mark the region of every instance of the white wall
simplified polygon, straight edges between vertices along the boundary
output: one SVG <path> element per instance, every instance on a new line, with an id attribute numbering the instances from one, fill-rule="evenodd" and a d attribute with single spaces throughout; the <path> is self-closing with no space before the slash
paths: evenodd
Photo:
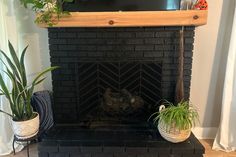
<path id="1" fill-rule="evenodd" d="M 193 104 L 197 106 L 199 110 L 200 118 L 200 122 L 199 127 L 195 130 L 197 135 L 206 138 L 214 138 L 220 119 L 221 108 L 222 94 L 224 79 L 225 66 L 227 54 L 227 50 L 230 31 L 229 32 L 232 21 L 232 12 L 233 8 L 232 1 L 228 1 L 218 0 L 219 1 L 212 0 L 208 0 L 209 7 L 208 14 L 208 21 L 207 25 L 198 27 L 196 29 L 194 49 L 193 62 L 192 76 L 190 98 Z"/>

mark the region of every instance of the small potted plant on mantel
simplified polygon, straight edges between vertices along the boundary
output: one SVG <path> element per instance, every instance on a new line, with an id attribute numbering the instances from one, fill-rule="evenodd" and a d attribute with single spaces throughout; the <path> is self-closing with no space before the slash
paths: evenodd
<path id="1" fill-rule="evenodd" d="M 37 23 L 44 23 L 48 25 L 48 26 L 52 26 L 56 24 L 59 19 L 64 15 L 69 15 L 69 12 L 63 11 L 62 6 L 65 2 L 72 2 L 75 0 L 20 0 L 21 4 L 24 5 L 25 8 L 30 7 L 37 15 L 35 21 Z"/>
<path id="2" fill-rule="evenodd" d="M 13 130 L 15 136 L 20 139 L 30 138 L 37 134 L 39 127 L 39 114 L 33 111 L 31 104 L 31 98 L 33 94 L 35 86 L 41 83 L 45 80 L 44 74 L 45 74 L 59 67 L 50 67 L 38 74 L 30 84 L 28 84 L 26 71 L 24 63 L 25 54 L 27 49 L 27 46 L 22 52 L 20 58 L 18 58 L 14 49 L 11 43 L 9 41 L 9 50 L 10 54 L 9 56 L 4 52 L 0 49 L 0 54 L 2 55 L 2 59 L 0 59 L 1 64 L 3 65 L 1 70 L 0 77 L 0 94 L 6 97 L 9 103 L 10 107 L 12 113 L 8 113 L 2 110 L 0 112 L 4 113 L 12 118 L 12 122 Z M 3 73 L 5 73 L 8 78 L 4 79 Z M 7 86 L 10 81 L 11 87 Z"/>

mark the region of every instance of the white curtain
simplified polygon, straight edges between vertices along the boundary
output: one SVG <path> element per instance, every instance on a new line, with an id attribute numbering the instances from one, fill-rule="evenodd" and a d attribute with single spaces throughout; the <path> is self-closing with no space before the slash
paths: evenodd
<path id="1" fill-rule="evenodd" d="M 236 116 L 236 12 L 235 10 L 234 13 L 233 23 L 230 40 L 227 62 L 225 79 L 223 92 L 223 96 L 221 114 L 221 120 L 218 132 L 217 133 L 215 140 L 214 139 L 213 149 L 218 150 L 227 151 L 225 152 L 235 151 L 236 149 L 236 122 L 235 124 Z M 236 6 L 235 4 L 234 8 L 236 11 Z"/>
<path id="2" fill-rule="evenodd" d="M 10 13 L 11 9 L 11 4 L 9 0 L 0 0 L 0 49 L 7 53 L 8 53 L 8 41 L 10 38 L 10 36 L 14 37 L 14 39 L 12 38 L 14 44 L 17 40 L 18 40 L 15 31 L 16 33 L 16 26 L 12 25 L 14 26 L 9 27 L 8 25 L 9 23 L 14 24 L 15 20 L 14 21 L 14 16 Z M 0 113 L 0 155 L 4 155 L 9 154 L 13 151 L 12 145 L 13 137 L 13 133 L 11 125 L 11 121 L 10 117 L 2 113 Z M 5 111 L 9 113 L 11 113 L 11 112 L 8 101 L 2 96 L 0 98 L 0 108 Z M 16 144 L 16 151 L 20 151 L 23 147 L 24 146 Z M 2 72 L 4 78 L 6 82 L 9 80 L 6 75 L 5 76 Z M 3 66 L 4 65 L 0 64 L 2 70 Z"/>

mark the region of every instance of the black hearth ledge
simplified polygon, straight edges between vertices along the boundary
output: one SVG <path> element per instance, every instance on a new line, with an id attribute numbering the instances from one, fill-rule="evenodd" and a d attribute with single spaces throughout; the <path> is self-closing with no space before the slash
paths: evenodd
<path id="1" fill-rule="evenodd" d="M 142 126 L 143 127 L 130 127 L 126 128 L 125 126 L 119 127 L 112 126 L 104 127 L 89 128 L 78 126 L 72 126 L 58 125 L 53 127 L 38 145 L 38 149 L 39 157 L 106 157 L 202 157 L 205 152 L 205 149 L 196 137 L 192 133 L 189 139 L 184 142 L 175 144 L 171 143 L 167 141 L 162 138 L 157 130 Z"/>

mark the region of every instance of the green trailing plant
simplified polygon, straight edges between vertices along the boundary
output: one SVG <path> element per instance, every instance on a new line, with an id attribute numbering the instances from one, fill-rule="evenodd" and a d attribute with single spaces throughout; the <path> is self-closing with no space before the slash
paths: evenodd
<path id="1" fill-rule="evenodd" d="M 24 48 L 19 58 L 18 57 L 11 43 L 10 42 L 8 43 L 10 55 L 9 56 L 4 52 L 0 49 L 1 59 L 0 57 L 0 62 L 2 65 L 0 76 L 0 89 L 1 95 L 5 96 L 6 98 L 9 102 L 12 113 L 8 113 L 2 110 L 0 110 L 0 112 L 2 112 L 12 117 L 14 121 L 22 121 L 31 119 L 35 117 L 36 115 L 33 111 L 30 101 L 34 91 L 35 86 L 43 82 L 46 78 L 44 75 L 49 72 L 57 68 L 56 66 L 47 68 L 36 76 L 31 83 L 28 83 L 24 60 L 27 49 L 28 46 Z M 3 74 L 5 73 L 8 78 L 8 80 L 4 79 Z M 11 86 L 10 88 L 7 84 L 10 79 Z"/>
<path id="2" fill-rule="evenodd" d="M 63 11 L 62 7 L 65 2 L 73 2 L 73 0 L 20 0 L 21 4 L 26 8 L 30 7 L 37 15 L 36 19 L 35 20 L 36 23 L 44 23 L 48 25 L 48 26 L 52 26 L 56 24 L 60 18 L 64 15 L 69 15 L 69 12 L 65 11 Z"/>
<path id="3" fill-rule="evenodd" d="M 174 127 L 177 129 L 181 130 L 185 130 L 190 129 L 195 126 L 196 122 L 196 120 L 197 122 L 199 117 L 197 111 L 189 101 L 182 101 L 175 105 L 172 103 L 165 100 L 163 104 L 164 106 L 165 104 L 166 108 L 160 111 L 155 112 L 149 117 L 148 121 L 153 120 L 153 124 L 157 127 L 158 125 L 158 121 L 164 122 L 163 123 L 167 126 Z"/>

